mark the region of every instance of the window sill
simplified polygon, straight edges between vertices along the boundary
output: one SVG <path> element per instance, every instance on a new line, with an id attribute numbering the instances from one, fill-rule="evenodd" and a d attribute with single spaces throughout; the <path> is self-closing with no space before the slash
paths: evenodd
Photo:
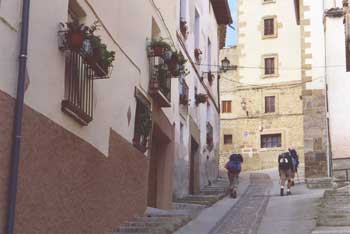
<path id="1" fill-rule="evenodd" d="M 279 74 L 270 74 L 268 75 L 264 75 L 263 74 L 262 79 L 278 78 L 279 76 Z"/>
<path id="2" fill-rule="evenodd" d="M 83 112 L 79 107 L 73 104 L 67 100 L 63 100 L 61 104 L 61 107 L 62 111 L 71 117 L 79 123 L 84 126 L 86 126 L 92 121 L 92 117 Z"/>
<path id="3" fill-rule="evenodd" d="M 260 148 L 259 151 L 260 152 L 277 151 L 282 151 L 285 149 L 282 147 L 277 147 L 273 148 Z"/>
<path id="4" fill-rule="evenodd" d="M 263 35 L 262 38 L 264 40 L 269 39 L 273 39 L 278 38 L 278 35 L 277 34 L 273 34 L 271 35 Z"/>

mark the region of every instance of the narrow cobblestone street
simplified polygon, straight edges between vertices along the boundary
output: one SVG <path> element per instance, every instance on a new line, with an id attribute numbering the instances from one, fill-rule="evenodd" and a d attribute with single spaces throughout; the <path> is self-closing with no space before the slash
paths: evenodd
<path id="1" fill-rule="evenodd" d="M 257 233 L 258 228 L 263 216 L 269 201 L 269 194 L 272 187 L 272 181 L 269 175 L 260 173 L 250 174 L 250 184 L 244 194 L 242 194 L 238 202 L 229 212 L 222 223 L 217 229 L 212 232 L 212 234 L 253 234 Z"/>

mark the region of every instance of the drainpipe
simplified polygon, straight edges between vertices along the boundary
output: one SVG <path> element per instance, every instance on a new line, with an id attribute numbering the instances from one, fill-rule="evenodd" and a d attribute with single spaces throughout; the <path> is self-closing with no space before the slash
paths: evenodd
<path id="1" fill-rule="evenodd" d="M 325 1 L 323 1 L 323 14 L 324 20 L 323 18 L 324 26 L 324 53 L 325 51 L 324 61 L 325 67 L 324 65 L 325 83 L 325 93 L 326 113 L 326 118 L 327 136 L 328 140 L 327 138 L 328 147 L 327 151 L 328 175 L 330 177 L 332 177 L 333 173 L 332 149 L 331 140 L 330 130 L 329 111 L 329 107 L 328 86 L 328 79 L 327 58 L 327 17 L 325 13 Z M 336 7 L 336 5 L 333 6 Z"/>
<path id="2" fill-rule="evenodd" d="M 24 98 L 25 76 L 26 67 L 27 59 L 28 35 L 29 27 L 29 18 L 30 0 L 23 0 L 22 13 L 21 39 L 19 59 L 18 81 L 17 86 L 17 96 L 15 106 L 15 114 L 13 134 L 13 138 L 11 156 L 11 171 L 9 184 L 8 201 L 7 226 L 6 234 L 14 234 L 15 215 L 16 201 L 17 187 L 18 173 L 20 154 L 21 133 L 22 125 L 23 108 Z"/>

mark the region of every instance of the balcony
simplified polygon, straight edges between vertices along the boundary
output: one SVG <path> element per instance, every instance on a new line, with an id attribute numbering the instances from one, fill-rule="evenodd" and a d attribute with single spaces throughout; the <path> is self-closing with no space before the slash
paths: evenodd
<path id="1" fill-rule="evenodd" d="M 61 108 L 63 112 L 64 112 L 73 118 L 81 124 L 85 126 L 92 121 L 93 117 L 93 82 L 94 72 L 91 66 L 86 62 L 84 58 L 78 51 L 71 50 L 65 52 L 66 61 L 65 68 L 65 98 L 62 102 Z"/>
<path id="2" fill-rule="evenodd" d="M 149 86 L 149 93 L 155 101 L 160 107 L 171 107 L 171 77 L 172 77 L 171 73 L 168 69 L 168 65 L 164 63 L 163 59 L 159 57 L 151 57 L 150 60 L 150 68 L 151 76 Z"/>

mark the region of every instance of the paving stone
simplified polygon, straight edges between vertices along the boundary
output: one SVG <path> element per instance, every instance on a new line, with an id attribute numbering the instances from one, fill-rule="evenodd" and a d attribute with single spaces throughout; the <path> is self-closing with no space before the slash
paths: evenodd
<path id="1" fill-rule="evenodd" d="M 244 194 L 241 195 L 238 201 L 228 213 L 225 218 L 219 226 L 210 233 L 212 234 L 256 234 L 260 223 L 264 213 L 269 200 L 269 192 L 272 186 L 272 182 L 270 177 L 265 174 L 251 174 L 250 178 L 251 182 Z"/>

